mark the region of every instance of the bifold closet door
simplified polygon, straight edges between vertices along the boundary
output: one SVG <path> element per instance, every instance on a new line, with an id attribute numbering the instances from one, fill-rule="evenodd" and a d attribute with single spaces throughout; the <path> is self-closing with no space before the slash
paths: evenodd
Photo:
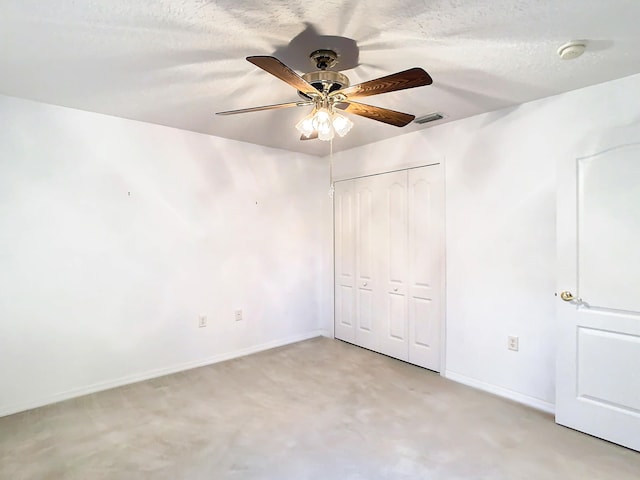
<path id="1" fill-rule="evenodd" d="M 407 269 L 407 171 L 400 171 L 367 178 L 372 183 L 375 194 L 374 202 L 373 221 L 376 241 L 375 250 L 377 275 L 380 285 L 379 292 L 376 296 L 375 313 L 376 334 L 379 352 L 403 360 L 408 360 Z"/>
<path id="2" fill-rule="evenodd" d="M 378 294 L 379 284 L 376 272 L 376 228 L 374 215 L 375 209 L 374 200 L 376 196 L 375 186 L 368 177 L 354 180 L 355 196 L 355 242 L 356 248 L 355 259 L 356 263 L 355 282 L 355 301 L 356 307 L 355 338 L 357 344 L 368 349 L 377 350 L 378 346 L 374 314 L 375 304 L 375 299 Z"/>
<path id="3" fill-rule="evenodd" d="M 444 185 L 441 165 L 412 169 L 408 171 L 408 280 L 408 318 L 409 332 L 408 355 L 411 363 L 440 372 L 441 360 L 442 329 L 444 322 L 444 280 Z"/>
<path id="4" fill-rule="evenodd" d="M 367 178 L 339 182 L 335 184 L 334 200 L 335 204 L 335 271 L 336 278 L 335 299 L 335 337 L 377 351 L 377 339 L 374 324 L 374 300 L 376 295 L 375 254 L 375 237 L 373 213 L 374 209 L 373 201 L 374 195 L 372 182 Z"/>
<path id="5" fill-rule="evenodd" d="M 355 190 L 353 181 L 335 182 L 334 201 L 334 220 L 335 276 L 335 337 L 355 344 L 356 338 L 356 316 L 355 293 L 356 260 L 355 239 L 356 230 L 355 219 Z"/>
<path id="6" fill-rule="evenodd" d="M 335 186 L 335 337 L 436 371 L 440 369 L 441 329 L 443 324 L 444 192 L 441 166 L 437 165 L 337 182 Z"/>

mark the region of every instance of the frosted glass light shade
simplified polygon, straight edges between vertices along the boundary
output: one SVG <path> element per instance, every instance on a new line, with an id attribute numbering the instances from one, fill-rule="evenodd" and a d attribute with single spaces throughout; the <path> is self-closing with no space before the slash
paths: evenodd
<path id="1" fill-rule="evenodd" d="M 296 129 L 304 136 L 308 138 L 312 135 L 315 129 L 314 126 L 314 112 L 305 117 L 296 125 Z"/>
<path id="2" fill-rule="evenodd" d="M 316 132 L 319 140 L 327 141 L 332 140 L 336 133 L 341 137 L 345 136 L 349 132 L 353 126 L 353 122 L 343 115 L 330 111 L 326 108 L 319 108 L 296 124 L 296 128 L 304 137 L 309 138 Z"/>
<path id="3" fill-rule="evenodd" d="M 324 108 L 320 108 L 315 114 L 313 123 L 318 133 L 319 138 L 322 140 L 330 140 L 333 136 L 333 129 L 331 121 L 331 116 L 328 110 Z"/>
<path id="4" fill-rule="evenodd" d="M 353 126 L 353 122 L 346 117 L 337 113 L 333 114 L 333 122 L 332 120 L 333 127 L 336 133 L 341 137 L 345 136 L 349 132 Z"/>

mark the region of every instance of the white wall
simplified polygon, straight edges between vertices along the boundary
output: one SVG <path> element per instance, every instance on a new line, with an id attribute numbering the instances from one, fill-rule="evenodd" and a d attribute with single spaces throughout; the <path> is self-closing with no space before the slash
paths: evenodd
<path id="1" fill-rule="evenodd" d="M 0 96 L 0 415 L 114 385 L 185 368 L 316 334 L 320 328 L 331 330 L 331 209 L 327 191 L 327 160 L 147 124 Z M 558 159 L 575 153 L 601 130 L 639 122 L 640 115 L 633 100 L 640 86 L 638 75 L 500 111 L 438 126 L 335 155 L 334 177 L 338 179 L 443 161 L 446 169 L 447 207 L 447 376 L 552 411 L 554 392 L 555 220 L 555 166 Z M 506 350 L 506 335 L 520 336 L 520 352 Z M 233 309 L 243 307 L 245 320 L 236 324 Z M 208 316 L 208 328 L 196 327 L 198 315 Z"/>
<path id="2" fill-rule="evenodd" d="M 334 178 L 339 179 L 442 161 L 446 170 L 447 273 L 446 374 L 450 378 L 512 398 L 549 411 L 553 411 L 555 346 L 555 185 L 556 163 L 561 157 L 585 154 L 582 146 L 603 130 L 638 122 L 640 116 L 635 99 L 640 88 L 640 74 L 631 77 L 420 131 L 340 153 L 335 156 Z M 520 352 L 507 351 L 507 335 L 520 336 Z"/>
<path id="3" fill-rule="evenodd" d="M 0 415 L 95 390 L 197 365 L 318 334 L 331 284 L 326 257 L 327 232 L 331 230 L 331 202 L 327 194 L 328 169 L 326 160 L 158 126 L 7 97 L 0 97 L 0 350 Z M 197 328 L 198 315 L 208 316 L 208 328 Z M 234 322 L 235 308 L 244 310 L 244 321 Z"/>

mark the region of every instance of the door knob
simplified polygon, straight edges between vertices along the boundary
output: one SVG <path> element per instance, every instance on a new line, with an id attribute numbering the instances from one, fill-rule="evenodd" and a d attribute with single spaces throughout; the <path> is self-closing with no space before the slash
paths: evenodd
<path id="1" fill-rule="evenodd" d="M 567 291 L 563 291 L 560 295 L 561 299 L 568 302 L 574 300 L 575 298 L 571 292 Z"/>
<path id="2" fill-rule="evenodd" d="M 366 287 L 368 285 L 367 282 L 364 282 L 363 285 L 364 286 Z"/>
<path id="3" fill-rule="evenodd" d="M 398 291 L 398 290 L 397 286 L 396 288 L 393 289 L 395 293 L 396 292 Z"/>

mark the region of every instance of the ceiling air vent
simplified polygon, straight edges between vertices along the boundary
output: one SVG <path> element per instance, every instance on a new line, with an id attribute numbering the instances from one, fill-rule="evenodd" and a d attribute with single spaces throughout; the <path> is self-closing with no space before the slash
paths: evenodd
<path id="1" fill-rule="evenodd" d="M 423 124 L 443 119 L 444 115 L 440 113 L 436 112 L 435 112 L 420 117 L 415 119 L 414 122 L 415 123 L 419 124 Z"/>

